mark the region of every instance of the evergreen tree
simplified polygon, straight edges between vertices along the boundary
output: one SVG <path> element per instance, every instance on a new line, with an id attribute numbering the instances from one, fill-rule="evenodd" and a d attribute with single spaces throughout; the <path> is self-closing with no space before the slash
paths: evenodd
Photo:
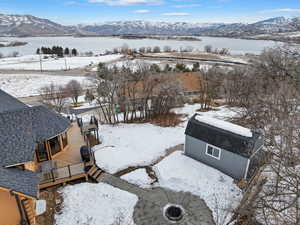
<path id="1" fill-rule="evenodd" d="M 37 53 L 39 56 L 40 52 L 40 48 L 39 47 L 36 51 L 36 55 Z"/>
<path id="2" fill-rule="evenodd" d="M 65 53 L 63 54 L 68 56 L 70 53 L 69 48 L 65 48 L 64 52 Z"/>
<path id="3" fill-rule="evenodd" d="M 72 50 L 72 54 L 73 56 L 77 56 L 78 53 L 76 49 L 74 47 Z"/>

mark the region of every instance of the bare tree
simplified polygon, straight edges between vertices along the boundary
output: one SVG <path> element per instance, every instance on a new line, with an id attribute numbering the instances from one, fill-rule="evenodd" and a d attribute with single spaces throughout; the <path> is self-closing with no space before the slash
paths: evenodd
<path id="1" fill-rule="evenodd" d="M 42 99 L 43 104 L 47 105 L 48 107 L 52 108 L 58 112 L 62 112 L 63 108 L 64 109 L 66 102 L 66 91 L 64 87 L 55 85 L 53 83 L 49 85 L 42 87 L 39 92 Z"/>
<path id="2" fill-rule="evenodd" d="M 139 50 L 140 53 L 145 53 L 146 52 L 146 48 L 144 47 L 140 47 Z"/>
<path id="3" fill-rule="evenodd" d="M 268 163 L 263 171 L 263 177 L 249 189 L 253 191 L 246 197 L 237 211 L 237 218 L 245 222 L 242 224 L 251 224 L 254 220 L 264 225 L 295 225 L 300 224 L 300 159 L 300 133 L 299 129 L 300 125 L 300 114 L 299 110 L 300 102 L 300 53 L 299 49 L 286 47 L 280 47 L 264 51 L 257 61 L 251 65 L 247 75 L 243 78 L 251 82 L 251 94 L 245 108 L 244 115 L 251 123 L 257 127 L 264 129 L 266 137 L 265 148 L 269 156 Z"/>
<path id="4" fill-rule="evenodd" d="M 153 49 L 153 53 L 160 53 L 161 51 L 160 47 L 159 46 L 155 46 Z"/>
<path id="5" fill-rule="evenodd" d="M 211 45 L 208 45 L 204 46 L 204 51 L 208 53 L 211 53 L 213 48 L 212 47 Z"/>
<path id="6" fill-rule="evenodd" d="M 76 80 L 71 80 L 66 86 L 66 93 L 67 93 L 69 97 L 71 97 L 72 100 L 75 106 L 76 105 L 77 107 L 78 103 L 78 99 L 80 95 L 81 96 L 83 92 L 83 90 L 81 84 Z"/>
<path id="7" fill-rule="evenodd" d="M 169 46 L 164 46 L 163 49 L 164 52 L 171 52 L 172 50 L 173 49 Z"/>
<path id="8" fill-rule="evenodd" d="M 123 54 L 127 54 L 129 50 L 129 48 L 128 44 L 124 43 L 121 48 L 121 53 Z"/>
<path id="9" fill-rule="evenodd" d="M 203 69 L 198 72 L 200 79 L 199 78 L 201 89 L 200 96 L 201 110 L 206 110 L 210 109 L 211 105 L 215 99 L 217 99 L 220 95 L 221 91 L 222 80 L 222 76 L 220 75 L 219 68 L 217 67 L 213 67 L 207 70 L 203 70 Z"/>

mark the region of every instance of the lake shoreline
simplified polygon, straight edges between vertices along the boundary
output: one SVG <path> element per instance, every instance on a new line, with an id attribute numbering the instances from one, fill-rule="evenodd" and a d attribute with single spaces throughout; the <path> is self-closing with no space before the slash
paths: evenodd
<path id="1" fill-rule="evenodd" d="M 129 48 L 136 49 L 143 47 L 149 47 L 153 48 L 157 46 L 162 49 L 166 46 L 168 46 L 173 50 L 178 50 L 190 47 L 196 50 L 203 51 L 205 46 L 210 45 L 213 50 L 226 48 L 229 49 L 230 53 L 235 55 L 254 54 L 258 55 L 266 48 L 273 47 L 281 43 L 281 42 L 258 40 L 252 40 L 232 38 L 212 37 L 201 36 L 196 38 L 201 38 L 201 41 L 181 40 L 174 40 L 170 39 L 166 40 L 148 39 L 121 39 L 120 36 L 92 36 L 88 37 L 60 36 L 52 36 L 50 37 L 25 37 L 21 38 L 11 37 L 5 37 L 5 40 L 10 42 L 17 41 L 23 41 L 28 43 L 27 45 L 21 46 L 1 48 L 0 52 L 5 55 L 8 55 L 15 51 L 19 52 L 22 55 L 26 55 L 35 54 L 37 49 L 43 47 L 61 46 L 64 48 L 76 48 L 80 53 L 92 52 L 95 54 L 101 54 L 107 51 L 111 51 L 116 48 L 121 48 L 126 44 Z"/>

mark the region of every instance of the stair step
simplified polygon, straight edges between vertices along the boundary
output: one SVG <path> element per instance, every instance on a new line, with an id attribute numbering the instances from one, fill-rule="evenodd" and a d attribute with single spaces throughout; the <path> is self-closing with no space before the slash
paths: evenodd
<path id="1" fill-rule="evenodd" d="M 23 202 L 24 207 L 26 212 L 26 214 L 29 220 L 30 224 L 30 225 L 34 225 L 35 223 L 35 214 L 33 210 L 32 205 L 30 201 L 27 200 Z"/>
<path id="2" fill-rule="evenodd" d="M 91 176 L 96 179 L 101 173 L 102 171 L 99 169 Z"/>
<path id="3" fill-rule="evenodd" d="M 105 174 L 104 172 L 100 174 L 96 179 L 96 180 L 99 184 L 102 180 Z"/>
<path id="4" fill-rule="evenodd" d="M 101 171 L 95 179 L 96 181 L 100 176 L 101 178 L 101 174 L 102 175 L 104 171 L 101 170 Z"/>
<path id="5" fill-rule="evenodd" d="M 97 171 L 97 167 L 93 166 L 87 173 L 88 175 L 93 176 L 91 175 Z"/>

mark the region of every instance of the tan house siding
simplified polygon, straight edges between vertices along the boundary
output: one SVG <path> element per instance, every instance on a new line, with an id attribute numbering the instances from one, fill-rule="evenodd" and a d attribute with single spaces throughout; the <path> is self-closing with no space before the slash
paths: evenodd
<path id="1" fill-rule="evenodd" d="M 19 225 L 21 220 L 21 216 L 19 211 L 16 199 L 14 195 L 11 195 L 9 191 L 5 191 L 0 189 L 0 225 Z"/>

